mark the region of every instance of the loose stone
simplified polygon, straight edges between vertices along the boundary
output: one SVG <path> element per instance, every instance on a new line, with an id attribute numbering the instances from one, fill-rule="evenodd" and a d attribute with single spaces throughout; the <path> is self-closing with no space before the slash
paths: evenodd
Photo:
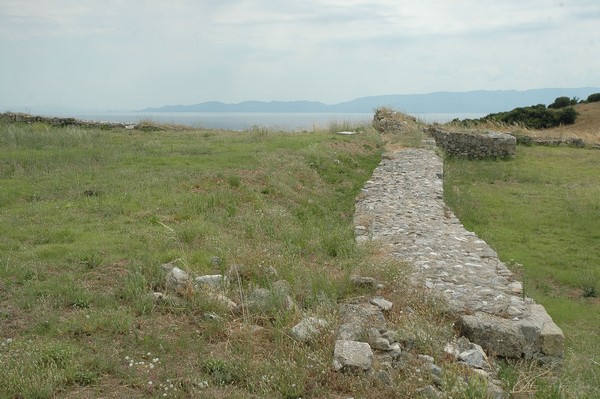
<path id="1" fill-rule="evenodd" d="M 382 297 L 375 297 L 369 302 L 372 304 L 378 307 L 382 310 L 386 311 L 391 309 L 393 305 L 393 303 L 387 300 Z"/>
<path id="2" fill-rule="evenodd" d="M 363 372 L 369 370 L 371 367 L 373 359 L 373 353 L 370 347 L 367 343 L 354 341 L 342 340 L 338 340 L 335 344 L 333 365 L 336 371 L 349 372 Z"/>
<path id="3" fill-rule="evenodd" d="M 308 317 L 303 319 L 296 325 L 291 329 L 291 334 L 293 338 L 299 341 L 304 342 L 308 342 L 321 333 L 323 329 L 327 326 L 327 321 L 318 318 L 312 317 Z"/>

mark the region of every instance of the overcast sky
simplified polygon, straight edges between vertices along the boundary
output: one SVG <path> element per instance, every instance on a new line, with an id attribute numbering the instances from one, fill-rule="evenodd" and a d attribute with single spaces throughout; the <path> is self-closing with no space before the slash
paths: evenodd
<path id="1" fill-rule="evenodd" d="M 103 109 L 133 109 L 170 104 L 190 104 L 212 100 L 231 102 L 250 100 L 315 100 L 331 104 L 369 95 L 427 93 L 437 91 L 466 91 L 482 89 L 524 89 L 550 87 L 600 86 L 600 0 L 594 0 L 149 0 L 0 0 L 0 111 L 19 106 L 34 107 L 48 105 Z"/>

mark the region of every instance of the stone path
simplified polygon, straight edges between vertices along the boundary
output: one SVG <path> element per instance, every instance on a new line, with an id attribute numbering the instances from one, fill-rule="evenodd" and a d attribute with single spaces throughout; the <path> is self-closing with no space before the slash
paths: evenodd
<path id="1" fill-rule="evenodd" d="M 392 255 L 413 265 L 415 277 L 429 288 L 444 294 L 452 310 L 462 315 L 463 328 L 470 335 L 470 339 L 497 354 L 512 357 L 562 357 L 562 333 L 540 305 L 535 305 L 531 299 L 523 297 L 521 284 L 490 247 L 474 233 L 467 231 L 443 201 L 443 162 L 431 148 L 403 149 L 395 153 L 393 159 L 384 159 L 366 184 L 356 204 L 355 227 L 358 241 L 376 240 L 388 246 Z"/>

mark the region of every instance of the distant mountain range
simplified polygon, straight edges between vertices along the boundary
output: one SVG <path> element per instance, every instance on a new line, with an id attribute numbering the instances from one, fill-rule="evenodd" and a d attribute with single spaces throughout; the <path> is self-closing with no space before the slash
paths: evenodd
<path id="1" fill-rule="evenodd" d="M 554 88 L 534 89 L 522 91 L 512 90 L 499 90 L 495 91 L 485 90 L 462 92 L 437 92 L 426 94 L 408 94 L 362 97 L 349 101 L 331 105 L 313 101 L 246 101 L 239 103 L 225 103 L 213 101 L 190 105 L 169 105 L 156 108 L 146 108 L 138 112 L 243 112 L 250 113 L 254 112 L 269 113 L 371 113 L 374 109 L 385 106 L 407 113 L 491 113 L 511 110 L 518 107 L 540 104 L 550 105 L 555 98 L 563 96 L 585 99 L 591 94 L 600 92 L 600 88 L 588 87 L 584 88 Z"/>

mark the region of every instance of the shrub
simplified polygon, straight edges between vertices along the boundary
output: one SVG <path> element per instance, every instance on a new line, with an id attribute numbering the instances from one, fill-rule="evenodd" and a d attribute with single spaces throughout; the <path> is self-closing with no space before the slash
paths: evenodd
<path id="1" fill-rule="evenodd" d="M 487 115 L 487 116 L 481 119 L 484 121 L 495 121 L 510 124 L 519 124 L 531 129 L 543 129 L 575 123 L 578 113 L 571 107 L 559 110 L 549 109 L 543 104 L 539 104 L 533 106 L 516 108 L 511 111 Z"/>
<path id="2" fill-rule="evenodd" d="M 556 98 L 554 102 L 548 106 L 548 108 L 553 109 L 558 109 L 566 107 L 577 104 L 578 100 L 577 98 L 569 99 L 569 97 L 563 96 L 561 97 Z"/>
<path id="3" fill-rule="evenodd" d="M 557 117 L 557 121 L 559 125 L 563 125 L 574 124 L 578 115 L 579 115 L 577 111 L 572 107 L 568 107 L 564 109 L 559 113 L 555 115 Z"/>
<path id="4" fill-rule="evenodd" d="M 587 101 L 588 103 L 595 102 L 600 102 L 600 93 L 595 93 L 588 96 Z"/>

